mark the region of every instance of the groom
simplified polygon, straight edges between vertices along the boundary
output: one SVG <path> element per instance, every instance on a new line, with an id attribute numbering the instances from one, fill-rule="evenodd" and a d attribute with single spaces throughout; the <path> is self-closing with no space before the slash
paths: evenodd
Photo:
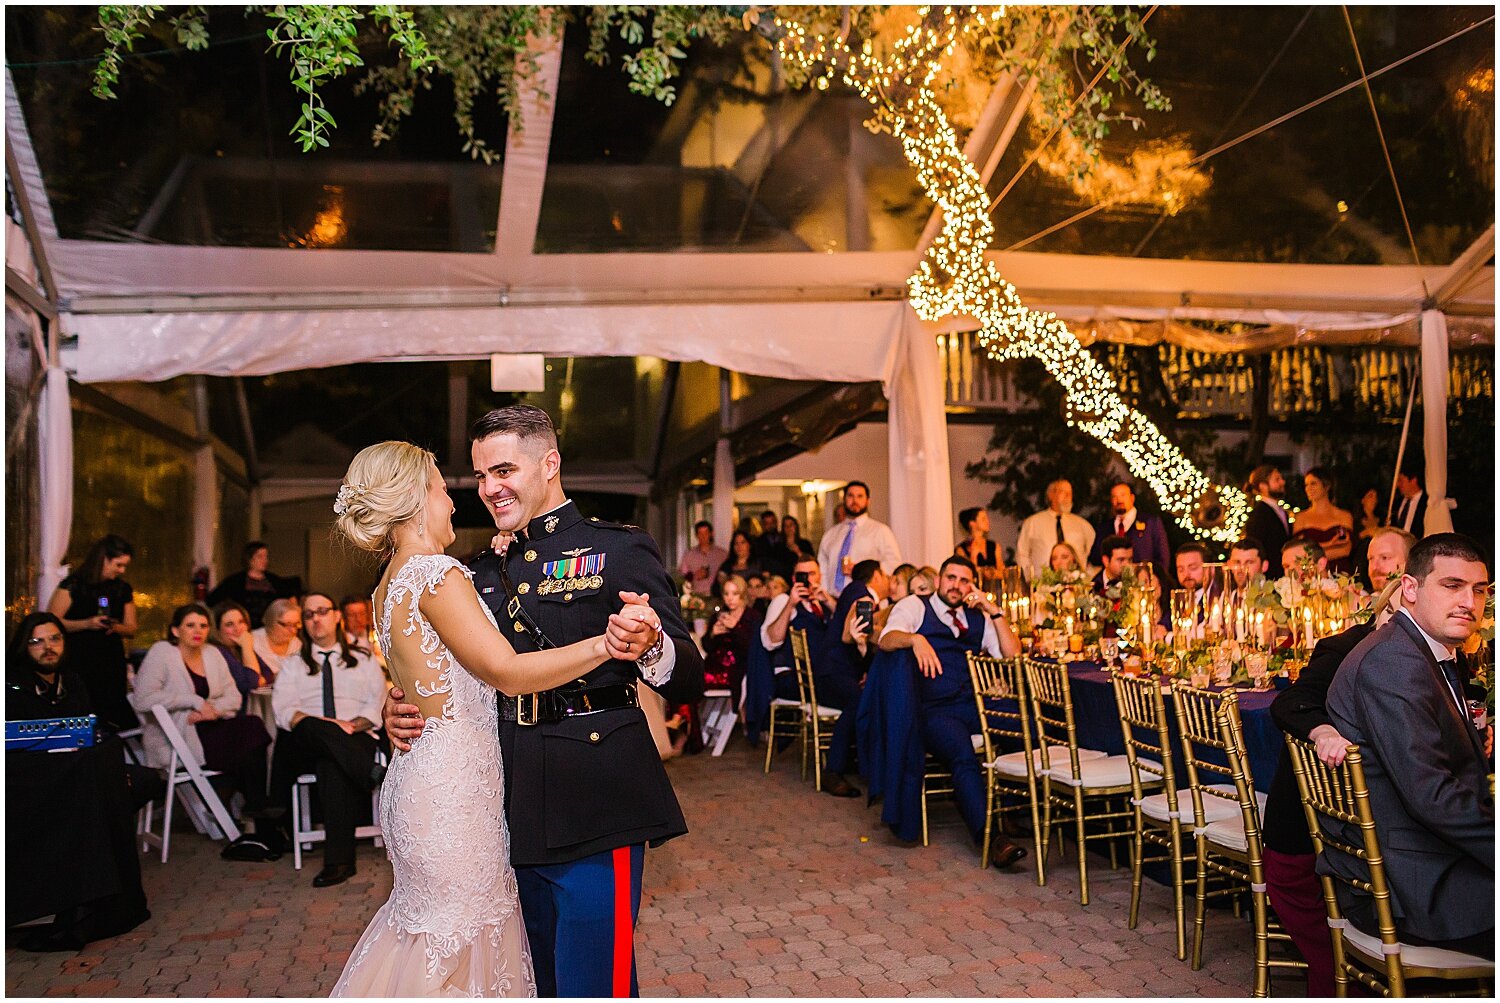
<path id="1" fill-rule="evenodd" d="M 480 496 L 500 531 L 513 536 L 504 552 L 484 551 L 471 562 L 475 587 L 518 652 L 568 644 L 608 631 L 612 647 L 632 659 L 608 661 L 571 685 L 540 693 L 498 696 L 510 846 L 540 996 L 587 997 L 638 995 L 632 932 L 639 908 L 645 847 L 686 833 L 686 825 L 637 700 L 638 679 L 659 688 L 676 672 L 702 672 L 701 658 L 680 616 L 674 593 L 652 538 L 640 529 L 583 517 L 563 492 L 555 431 L 545 410 L 521 403 L 487 413 L 471 427 L 471 451 Z M 421 733 L 422 717 L 396 688 L 383 709 L 388 734 L 400 749 Z M 625 629 L 607 624 L 623 590 L 649 594 L 663 630 L 638 622 Z"/>

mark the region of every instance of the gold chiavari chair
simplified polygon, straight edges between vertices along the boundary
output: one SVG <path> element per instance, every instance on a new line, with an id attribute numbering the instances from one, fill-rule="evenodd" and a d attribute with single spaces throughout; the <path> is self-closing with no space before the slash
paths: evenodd
<path id="1" fill-rule="evenodd" d="M 1447 949 L 1400 943 L 1390 902 L 1391 895 L 1363 769 L 1360 747 L 1351 746 L 1343 763 L 1336 767 L 1327 765 L 1317 755 L 1315 746 L 1287 735 L 1286 740 L 1312 841 L 1320 857 L 1335 852 L 1364 862 L 1370 879 L 1319 872 L 1333 940 L 1337 996 L 1345 997 L 1350 977 L 1382 996 L 1406 997 L 1410 978 L 1475 981 L 1476 996 L 1493 996 L 1494 962 Z M 1380 935 L 1373 936 L 1353 926 L 1343 916 L 1336 895 L 1336 882 L 1342 882 L 1372 897 Z"/>
<path id="2" fill-rule="evenodd" d="M 1269 948 L 1271 940 L 1289 943 L 1291 938 L 1270 919 L 1266 890 L 1260 820 L 1266 797 L 1254 789 L 1245 749 L 1236 691 L 1197 689 L 1178 679 L 1172 685 L 1189 781 L 1197 866 L 1192 969 L 1201 969 L 1209 874 L 1214 873 L 1229 879 L 1229 885 L 1215 894 L 1239 895 L 1249 888 L 1254 929 L 1254 997 L 1268 996 L 1270 968 L 1305 969 L 1307 964 L 1299 959 L 1271 959 Z M 1204 783 L 1205 775 L 1227 777 L 1229 783 Z M 1233 809 L 1226 817 L 1214 817 L 1225 803 Z"/>
<path id="3" fill-rule="evenodd" d="M 1109 840 L 1112 848 L 1115 840 L 1132 833 L 1123 824 L 1134 821 L 1135 811 L 1116 809 L 1113 801 L 1133 795 L 1129 760 L 1124 756 L 1106 756 L 1097 750 L 1083 750 L 1079 747 L 1069 678 L 1064 664 L 1027 659 L 1026 680 L 1039 742 L 1040 774 L 1044 779 L 1042 855 L 1046 854 L 1050 844 L 1053 806 L 1073 813 L 1081 903 L 1089 904 L 1087 845 L 1089 840 Z M 1089 823 L 1103 823 L 1103 827 L 1091 833 L 1086 830 Z M 1060 746 L 1066 756 L 1057 755 Z"/>
<path id="4" fill-rule="evenodd" d="M 1045 868 L 1042 850 L 1042 828 L 1039 815 L 1039 758 L 1034 746 L 1034 734 L 1025 682 L 1025 660 L 1021 657 L 999 659 L 969 652 L 968 660 L 981 726 L 983 765 L 986 781 L 986 822 L 981 848 L 980 867 L 988 868 L 995 826 L 1008 814 L 1029 811 L 1038 885 L 1045 885 Z M 999 750 L 1003 743 L 1022 745 L 1021 751 L 1001 754 Z M 1001 799 L 1008 794 L 1021 798 L 1019 803 L 1007 806 Z M 1015 710 L 1008 709 L 1011 702 L 1015 704 Z"/>
<path id="5" fill-rule="evenodd" d="M 1160 682 L 1156 677 L 1136 677 L 1113 671 L 1112 682 L 1119 711 L 1132 788 L 1133 826 L 1132 889 L 1128 928 L 1137 928 L 1146 843 L 1163 849 L 1167 860 L 1171 869 L 1178 960 L 1186 959 L 1186 938 L 1183 821 L 1183 807 L 1192 800 L 1188 789 L 1178 790 L 1172 758 L 1169 720 Z M 1160 786 L 1160 793 L 1145 793 Z"/>
<path id="6" fill-rule="evenodd" d="M 923 775 L 921 785 L 921 842 L 924 847 L 929 845 L 929 803 L 941 797 L 950 796 L 954 793 L 954 784 L 952 772 L 939 760 L 930 753 L 925 753 Z"/>
<path id="7" fill-rule="evenodd" d="M 795 629 L 789 630 L 795 667 L 798 673 L 805 727 L 803 733 L 804 742 L 803 779 L 806 780 L 806 765 L 809 754 L 812 760 L 815 789 L 821 791 L 821 774 L 824 760 L 831 746 L 832 730 L 842 713 L 840 709 L 821 705 L 817 702 L 816 687 L 806 630 Z"/>
<path id="8" fill-rule="evenodd" d="M 794 663 L 792 668 L 799 696 L 796 701 L 780 697 L 772 699 L 766 733 L 766 753 L 764 772 L 769 774 L 778 739 L 787 738 L 795 739 L 799 747 L 801 756 L 801 778 L 806 781 L 811 724 L 808 712 L 808 697 L 801 667 L 797 660 L 797 653 L 799 642 L 802 652 L 806 651 L 805 632 L 794 628 L 788 632 L 792 637 Z M 802 635 L 801 641 L 796 640 L 798 634 Z"/>

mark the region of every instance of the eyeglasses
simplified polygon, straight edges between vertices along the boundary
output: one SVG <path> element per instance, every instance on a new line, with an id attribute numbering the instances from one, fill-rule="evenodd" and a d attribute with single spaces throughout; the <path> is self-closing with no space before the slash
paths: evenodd
<path id="1" fill-rule="evenodd" d="M 56 646 L 61 647 L 64 642 L 64 638 L 60 635 L 45 637 L 34 637 L 27 639 L 26 644 L 29 648 L 34 648 L 46 646 Z"/>
<path id="2" fill-rule="evenodd" d="M 333 607 L 318 609 L 306 609 L 303 613 L 303 620 L 309 620 L 335 612 Z"/>
<path id="3" fill-rule="evenodd" d="M 284 620 L 277 622 L 279 626 L 285 630 L 293 631 L 297 630 L 300 625 L 300 620 L 292 620 L 290 623 Z"/>

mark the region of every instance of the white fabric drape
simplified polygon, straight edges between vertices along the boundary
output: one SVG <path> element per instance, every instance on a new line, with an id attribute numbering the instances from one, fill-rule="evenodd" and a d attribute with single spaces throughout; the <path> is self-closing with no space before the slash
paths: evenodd
<path id="1" fill-rule="evenodd" d="M 1424 485 L 1428 498 L 1422 536 L 1453 531 L 1450 501 L 1446 495 L 1448 471 L 1447 434 L 1447 406 L 1449 375 L 1449 352 L 1447 319 L 1441 310 L 1427 310 L 1422 313 L 1421 376 L 1423 411 Z"/>
<path id="2" fill-rule="evenodd" d="M 210 572 L 210 581 L 217 581 L 218 575 L 214 560 L 214 549 L 219 527 L 219 494 L 217 469 L 212 446 L 201 446 L 195 452 L 194 508 L 193 513 L 193 556 L 194 568 L 207 567 Z"/>
<path id="3" fill-rule="evenodd" d="M 67 556 L 73 512 L 73 431 L 67 373 L 61 367 L 53 367 L 48 370 L 39 411 L 40 520 L 40 568 L 37 587 L 38 606 L 43 609 L 68 570 L 63 563 Z"/>
<path id="4" fill-rule="evenodd" d="M 888 399 L 888 450 L 891 526 L 905 562 L 935 565 L 952 552 L 954 534 L 946 414 L 936 343 L 911 313 L 906 336 L 898 344 L 899 353 L 885 389 Z"/>

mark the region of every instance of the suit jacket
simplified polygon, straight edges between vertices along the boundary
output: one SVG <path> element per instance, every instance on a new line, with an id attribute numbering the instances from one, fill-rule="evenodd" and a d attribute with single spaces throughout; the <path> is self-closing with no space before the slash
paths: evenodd
<path id="1" fill-rule="evenodd" d="M 1358 644 L 1337 672 L 1328 694 L 1328 711 L 1334 727 L 1362 749 L 1374 817 L 1391 889 L 1391 905 L 1399 932 L 1439 943 L 1481 934 L 1494 929 L 1494 803 L 1487 778 L 1489 770 L 1481 738 L 1466 711 L 1461 713 L 1424 638 L 1406 614 L 1399 614 Z M 1373 910 L 1369 897 L 1339 883 L 1340 901 L 1358 927 L 1374 933 Z M 1325 852 L 1318 865 L 1320 872 L 1368 876 L 1363 861 Z M 1355 827 L 1345 825 L 1347 841 L 1360 845 Z"/>
<path id="2" fill-rule="evenodd" d="M 1274 580 L 1283 576 L 1280 560 L 1281 549 L 1291 534 L 1287 525 L 1277 513 L 1279 507 L 1263 500 L 1257 500 L 1253 506 L 1244 530 L 1244 535 L 1258 541 L 1263 547 L 1262 553 L 1271 566 L 1266 575 Z"/>
<path id="3" fill-rule="evenodd" d="M 629 707 L 576 716 L 557 722 L 522 726 L 513 721 L 500 721 L 507 814 L 514 866 L 536 866 L 571 862 L 606 850 L 646 842 L 655 845 L 686 832 L 686 825 L 641 709 Z M 502 557 L 486 550 L 471 561 L 475 587 L 518 652 L 538 650 L 521 612 L 526 613 L 552 644 L 563 646 L 603 632 L 610 614 L 621 609 L 620 590 L 647 593 L 675 652 L 674 685 L 695 676 L 702 692 L 703 661 L 680 615 L 676 595 L 651 535 L 632 527 L 584 518 L 570 502 L 533 520 L 504 557 L 504 570 L 516 594 L 509 595 L 501 574 Z M 563 689 L 577 691 L 629 683 L 641 677 L 636 663 L 610 660 Z"/>
<path id="4" fill-rule="evenodd" d="M 1135 521 L 1128 525 L 1124 536 L 1132 544 L 1134 562 L 1152 561 L 1158 575 L 1166 582 L 1176 581 L 1164 526 L 1158 516 L 1142 514 L 1138 509 Z M 1102 565 L 1101 545 L 1104 539 L 1115 534 L 1115 515 L 1110 513 L 1095 523 L 1096 536 L 1088 559 L 1091 564 Z"/>
<path id="5" fill-rule="evenodd" d="M 1332 723 L 1326 708 L 1329 689 L 1341 664 L 1357 645 L 1375 629 L 1372 621 L 1355 625 L 1340 633 L 1320 640 L 1314 648 L 1307 665 L 1292 685 L 1277 696 L 1269 709 L 1273 719 L 1282 732 L 1300 740 L 1307 741 L 1313 728 Z M 1278 765 L 1270 787 L 1262 818 L 1264 843 L 1269 848 L 1285 854 L 1313 854 L 1315 850 L 1309 833 L 1288 750 L 1284 744 L 1279 752 Z"/>

